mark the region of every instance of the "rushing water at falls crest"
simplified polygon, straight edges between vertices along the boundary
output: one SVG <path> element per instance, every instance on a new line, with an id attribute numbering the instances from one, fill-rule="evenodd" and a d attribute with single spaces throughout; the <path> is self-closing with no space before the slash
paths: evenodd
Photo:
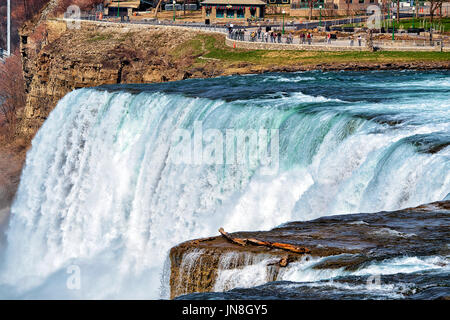
<path id="1" fill-rule="evenodd" d="M 120 86 L 75 90 L 62 99 L 37 134 L 29 151 L 7 233 L 8 243 L 0 264 L 0 297 L 101 298 L 159 298 L 161 289 L 161 276 L 170 247 L 189 239 L 217 234 L 217 229 L 222 226 L 228 231 L 269 229 L 291 220 L 308 220 L 326 215 L 399 209 L 443 199 L 450 192 L 450 90 L 448 73 L 327 73 L 311 72 L 307 73 L 260 75 L 186 81 L 153 85 Z M 278 133 L 279 155 L 277 171 L 263 175 L 259 162 L 250 165 L 195 163 L 174 163 L 178 151 L 174 144 L 174 133 L 181 128 L 194 138 L 195 123 L 200 123 L 204 130 L 217 130 L 225 136 L 226 130 L 274 130 Z M 81 289 L 67 290 L 68 266 L 78 266 L 81 272 Z M 210 142 L 202 141 L 203 148 Z"/>

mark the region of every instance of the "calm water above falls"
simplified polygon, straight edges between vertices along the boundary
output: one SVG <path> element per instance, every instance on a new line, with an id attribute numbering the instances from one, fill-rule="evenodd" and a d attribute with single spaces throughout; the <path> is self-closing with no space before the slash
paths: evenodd
<path id="1" fill-rule="evenodd" d="M 312 219 L 327 215 L 399 209 L 444 199 L 450 191 L 450 72 L 416 72 L 314 72 L 226 77 L 149 85 L 115 86 L 76 90 L 61 100 L 36 136 L 26 162 L 8 230 L 8 245 L 0 260 L 0 298 L 151 298 L 166 297 L 167 253 L 171 246 L 188 239 L 217 234 L 220 225 L 228 231 L 249 230 L 266 230 L 289 221 Z M 246 166 L 174 163 L 173 133 L 182 128 L 193 134 L 198 123 L 206 130 L 279 129 L 279 168 L 273 175 L 262 174 L 259 163 Z M 68 268 L 75 265 L 82 271 L 81 290 L 67 290 Z"/>

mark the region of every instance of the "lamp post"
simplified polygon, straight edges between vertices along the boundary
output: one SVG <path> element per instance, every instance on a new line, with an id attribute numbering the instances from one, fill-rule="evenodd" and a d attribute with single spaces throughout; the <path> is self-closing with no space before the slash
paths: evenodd
<path id="1" fill-rule="evenodd" d="M 285 32 L 285 25 L 284 21 L 285 17 L 285 13 L 286 13 L 284 9 L 282 11 L 283 17 L 283 21 L 282 32 L 283 36 Z"/>
<path id="2" fill-rule="evenodd" d="M 394 22 L 396 17 L 395 15 L 391 16 L 393 17 L 392 22 L 392 40 L 395 40 L 395 35 L 394 37 L 395 30 L 395 26 Z"/>
<path id="3" fill-rule="evenodd" d="M 320 20 L 319 21 L 319 27 L 321 27 L 321 13 L 322 5 L 319 5 Z"/>
<path id="4" fill-rule="evenodd" d="M 176 17 L 176 0 L 173 0 L 173 20 L 175 23 Z"/>
<path id="5" fill-rule="evenodd" d="M 413 13 L 412 18 L 412 27 L 414 30 L 415 25 L 414 27 L 414 21 L 415 23 L 414 18 L 414 14 L 415 8 L 413 5 L 412 9 Z"/>
<path id="6" fill-rule="evenodd" d="M 6 55 L 9 56 L 11 55 L 11 5 L 10 0 L 8 0 L 7 3 L 7 51 Z"/>
<path id="7" fill-rule="evenodd" d="M 120 0 L 118 0 L 118 5 L 117 16 L 119 19 L 120 15 Z"/>

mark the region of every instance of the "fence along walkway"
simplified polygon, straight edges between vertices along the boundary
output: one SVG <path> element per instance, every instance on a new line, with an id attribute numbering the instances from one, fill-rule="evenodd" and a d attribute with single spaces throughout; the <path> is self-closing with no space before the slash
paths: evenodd
<path id="1" fill-rule="evenodd" d="M 332 51 L 365 51 L 369 49 L 366 46 L 366 39 L 361 37 L 360 41 L 357 36 L 334 39 L 329 40 L 324 36 L 320 37 L 314 36 L 310 39 L 301 39 L 298 35 L 290 39 L 287 35 L 282 35 L 281 38 L 268 36 L 263 31 L 258 38 L 257 32 L 253 37 L 249 31 L 240 36 L 234 33 L 228 34 L 226 44 L 237 48 L 256 49 L 281 50 L 309 50 Z M 444 51 L 448 52 L 450 48 L 448 46 L 444 46 L 444 42 L 440 40 L 428 41 L 430 40 L 399 40 L 395 41 L 389 40 L 373 41 L 373 46 L 378 50 L 391 51 Z"/>
<path id="2" fill-rule="evenodd" d="M 219 33 L 227 35 L 226 44 L 236 48 L 275 50 L 309 50 L 332 51 L 366 51 L 366 41 L 363 37 L 359 43 L 357 36 L 328 40 L 324 37 L 313 36 L 309 45 L 307 38 L 303 43 L 298 36 L 289 41 L 287 35 L 282 35 L 281 39 L 275 38 L 273 42 L 270 37 L 266 40 L 264 30 L 258 38 L 257 33 L 257 26 L 235 26 L 233 30 L 240 30 L 244 31 L 243 37 L 237 38 L 226 26 L 214 25 L 207 25 L 200 23 L 175 23 L 177 22 L 152 19 L 135 21 L 131 20 L 106 17 L 100 20 L 98 15 L 86 14 L 82 14 L 80 18 L 74 19 L 69 17 L 65 14 L 63 20 L 70 21 L 76 20 L 97 22 L 115 24 L 122 24 L 158 26 L 165 27 L 177 27 L 209 32 Z M 379 50 L 390 51 L 439 51 L 450 52 L 450 47 L 440 40 L 428 41 L 430 40 L 416 39 L 418 40 L 377 41 L 373 41 L 374 47 Z M 290 30 L 309 29 L 317 27 L 319 22 L 304 23 L 284 26 L 286 31 Z M 331 25 L 337 21 L 322 21 L 322 25 L 325 23 Z M 281 29 L 281 25 L 266 25 L 274 28 Z M 346 23 L 350 19 L 341 19 L 338 23 Z M 253 32 L 257 36 L 252 37 Z"/>

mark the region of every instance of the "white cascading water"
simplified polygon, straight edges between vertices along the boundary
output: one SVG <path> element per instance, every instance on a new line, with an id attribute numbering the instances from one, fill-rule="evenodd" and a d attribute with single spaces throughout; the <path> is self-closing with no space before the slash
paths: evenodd
<path id="1" fill-rule="evenodd" d="M 280 268 L 278 273 L 274 279 L 273 275 L 273 271 L 270 265 L 274 263 L 273 258 L 262 256 L 258 258 L 253 257 L 253 263 L 237 268 L 219 269 L 214 291 L 219 292 L 227 291 L 236 288 L 250 288 L 264 284 L 270 281 L 289 281 L 294 283 L 288 283 L 284 286 L 295 286 L 299 283 L 305 283 L 309 286 L 327 286 L 336 287 L 347 286 L 347 289 L 355 290 L 359 289 L 370 290 L 382 290 L 390 298 L 395 298 L 398 290 L 390 284 L 385 284 L 379 287 L 348 285 L 333 281 L 334 279 L 344 276 L 362 276 L 367 277 L 375 275 L 407 274 L 411 273 L 438 270 L 441 272 L 446 272 L 450 271 L 450 264 L 447 258 L 438 256 L 422 257 L 406 257 L 394 258 L 372 263 L 355 271 L 348 271 L 343 268 L 333 269 L 315 269 L 314 267 L 326 258 L 322 258 L 306 256 L 296 262 L 291 263 L 285 268 Z"/>
<path id="2" fill-rule="evenodd" d="M 314 113 L 302 113 L 294 108 L 282 108 L 283 104 L 297 104 L 303 101 L 322 103 L 328 99 L 298 94 L 271 101 L 267 107 L 261 107 L 261 101 L 254 101 L 245 106 L 240 102 L 191 98 L 176 94 L 81 89 L 71 93 L 61 100 L 36 136 L 28 154 L 17 197 L 12 209 L 7 248 L 0 265 L 0 297 L 51 298 L 156 298 L 166 291 L 160 281 L 169 249 L 182 241 L 216 234 L 219 226 L 228 231 L 268 229 L 287 221 L 306 220 L 332 214 L 368 211 L 392 210 L 443 199 L 450 188 L 449 161 L 450 147 L 435 153 L 420 153 L 404 139 L 419 134 L 431 134 L 449 124 L 411 127 L 393 130 L 384 125 L 343 113 L 325 110 Z M 195 121 L 201 121 L 204 128 L 228 129 L 269 128 L 280 129 L 280 167 L 277 174 L 270 176 L 260 174 L 257 167 L 239 168 L 231 166 L 176 164 L 170 161 L 173 151 L 171 145 L 172 133 L 178 128 L 193 128 Z M 81 290 L 66 290 L 67 268 L 73 265 L 81 267 Z"/>

